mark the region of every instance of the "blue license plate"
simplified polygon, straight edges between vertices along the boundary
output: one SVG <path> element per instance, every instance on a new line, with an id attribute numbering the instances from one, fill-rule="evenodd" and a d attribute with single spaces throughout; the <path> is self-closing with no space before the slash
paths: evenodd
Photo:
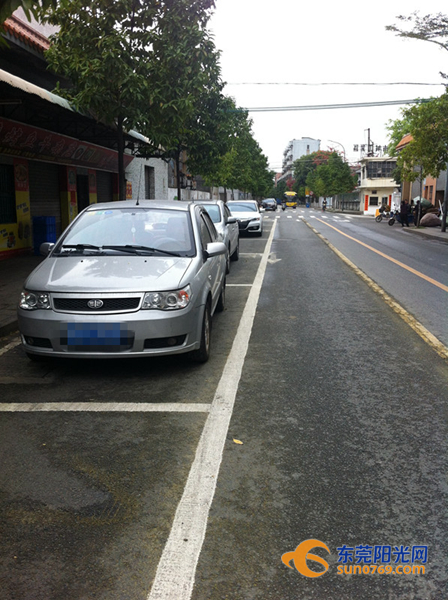
<path id="1" fill-rule="evenodd" d="M 71 347 L 78 347 L 82 346 L 86 347 L 123 346 L 128 345 L 129 341 L 129 333 L 126 327 L 119 323 L 109 323 L 105 324 L 91 323 L 68 323 L 66 331 L 61 331 L 61 344 Z"/>

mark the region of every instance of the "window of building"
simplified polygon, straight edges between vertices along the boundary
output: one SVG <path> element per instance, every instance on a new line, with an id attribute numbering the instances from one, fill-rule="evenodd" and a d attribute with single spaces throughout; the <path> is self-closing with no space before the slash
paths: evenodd
<path id="1" fill-rule="evenodd" d="M 388 196 L 383 196 L 382 199 L 382 206 L 387 206 L 388 204 Z"/>
<path id="2" fill-rule="evenodd" d="M 429 186 L 429 196 L 428 200 L 432 202 L 433 196 L 433 186 Z"/>
<path id="3" fill-rule="evenodd" d="M 367 163 L 367 178 L 371 179 L 380 178 L 391 178 L 396 166 L 396 161 L 372 161 Z"/>
<path id="4" fill-rule="evenodd" d="M 369 205 L 372 206 L 378 206 L 378 197 L 376 196 L 370 196 L 369 201 Z"/>
<path id="5" fill-rule="evenodd" d="M 6 165 L 0 164 L 0 224 L 17 223 L 15 194 L 14 177 L 14 167 L 11 165 Z"/>

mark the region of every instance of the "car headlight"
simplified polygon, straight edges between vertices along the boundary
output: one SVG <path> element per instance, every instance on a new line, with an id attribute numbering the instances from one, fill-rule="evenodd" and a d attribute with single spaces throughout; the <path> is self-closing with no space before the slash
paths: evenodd
<path id="1" fill-rule="evenodd" d="M 51 309 L 50 300 L 50 294 L 43 292 L 32 292 L 25 290 L 21 294 L 21 298 L 19 303 L 19 307 L 25 310 Z"/>
<path id="2" fill-rule="evenodd" d="M 190 286 L 186 286 L 180 290 L 157 292 L 146 292 L 143 298 L 142 309 L 177 310 L 178 309 L 186 308 L 190 302 L 191 296 L 191 291 Z"/>

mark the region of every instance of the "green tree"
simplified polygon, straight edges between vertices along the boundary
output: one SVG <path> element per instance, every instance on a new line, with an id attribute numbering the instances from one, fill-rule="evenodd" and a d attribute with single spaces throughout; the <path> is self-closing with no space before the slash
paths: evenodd
<path id="1" fill-rule="evenodd" d="M 159 146 L 160 140 L 171 139 L 163 130 L 182 129 L 181 115 L 190 110 L 193 103 L 190 97 L 184 95 L 185 79 L 189 79 L 192 90 L 200 89 L 206 76 L 202 70 L 207 62 L 216 62 L 206 27 L 214 4 L 213 0 L 92 0 L 71 0 L 58 3 L 57 7 L 41 11 L 40 18 L 59 27 L 47 56 L 51 67 L 71 81 L 74 87 L 68 89 L 59 88 L 57 92 L 71 101 L 77 108 L 90 111 L 98 118 L 116 128 L 119 159 L 120 199 L 125 198 L 124 156 L 124 132 L 136 128 L 142 129 Z M 177 76 L 177 87 L 173 77 L 165 79 L 171 68 Z M 185 73 L 181 80 L 181 64 Z"/>
<path id="2" fill-rule="evenodd" d="M 265 197 L 273 184 L 274 172 L 268 169 L 268 161 L 253 136 L 251 128 L 253 122 L 249 119 L 246 111 L 237 109 L 231 111 L 232 117 L 230 134 L 228 138 L 229 149 L 217 162 L 214 168 L 209 170 L 205 179 L 211 185 L 220 185 L 232 189 L 237 189 L 251 194 L 255 197 Z"/>
<path id="3" fill-rule="evenodd" d="M 439 13 L 435 15 L 427 15 L 420 17 L 418 12 L 414 12 L 409 16 L 397 16 L 398 20 L 408 25 L 408 27 L 402 28 L 394 24 L 386 26 L 386 30 L 396 33 L 398 37 L 421 40 L 436 44 L 441 48 L 448 51 L 448 16 Z M 446 74 L 440 73 L 445 79 L 448 78 Z"/>
<path id="4" fill-rule="evenodd" d="M 448 162 L 448 91 L 438 98 L 434 98 L 428 103 L 402 108 L 402 118 L 408 133 L 412 136 L 410 142 L 402 149 L 398 155 L 397 165 L 402 178 L 411 181 L 428 176 L 436 177 L 445 169 Z M 442 231 L 446 231 L 446 224 L 448 185 L 445 190 L 445 196 L 443 208 Z M 400 130 L 401 122 L 394 124 L 395 130 Z"/>
<path id="5" fill-rule="evenodd" d="M 407 171 L 409 178 L 414 177 L 411 181 L 426 174 L 438 175 L 442 169 L 447 169 L 447 163 L 441 168 L 441 163 L 446 155 L 446 144 L 432 135 L 433 131 L 440 130 L 446 116 L 440 113 L 440 109 L 446 103 L 443 99 L 438 104 L 434 98 L 430 103 L 423 105 L 428 107 L 420 112 L 416 111 L 411 114 L 405 112 L 403 117 L 415 118 L 414 126 L 419 122 L 424 125 L 421 137 L 417 133 L 417 141 L 414 137 L 414 133 L 410 132 L 414 139 L 410 145 L 403 149 L 399 163 L 399 168 L 403 173 L 406 165 L 406 169 L 413 169 Z M 400 37 L 425 41 L 436 44 L 442 49 L 448 51 L 448 16 L 441 13 L 420 17 L 416 11 L 409 16 L 397 16 L 398 20 L 404 23 L 411 24 L 411 28 L 400 29 L 397 25 L 388 25 L 385 30 L 394 32 Z M 448 181 L 445 190 L 442 220 L 442 231 L 446 232 L 446 224 L 448 209 Z M 436 141 L 435 148 L 423 148 L 419 142 L 422 137 Z M 429 123 L 429 129 L 426 119 L 431 113 L 437 119 L 432 130 Z M 419 171 L 415 171 L 415 162 L 420 153 Z M 447 81 L 448 75 L 440 71 L 441 76 Z"/>
<path id="6" fill-rule="evenodd" d="M 56 8 L 58 0 L 2 0 L 0 4 L 0 25 L 19 8 L 23 9 L 28 19 L 30 21 L 33 15 L 36 19 L 39 12 L 43 9 Z"/>
<path id="7" fill-rule="evenodd" d="M 341 157 L 337 152 L 331 152 L 326 161 L 322 160 L 315 169 L 308 174 L 306 181 L 307 186 L 318 196 L 333 196 L 340 193 L 344 193 L 352 191 L 356 185 L 356 177 L 352 174 L 349 166 Z"/>

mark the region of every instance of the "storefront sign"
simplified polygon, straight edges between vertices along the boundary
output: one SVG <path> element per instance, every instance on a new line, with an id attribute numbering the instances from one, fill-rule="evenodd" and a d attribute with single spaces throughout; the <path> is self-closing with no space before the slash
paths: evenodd
<path id="1" fill-rule="evenodd" d="M 0 154 L 7 154 L 33 160 L 33 159 L 69 165 L 87 167 L 91 169 L 98 169 L 118 173 L 118 153 L 113 150 L 91 144 L 66 136 L 6 119 L 0 117 Z M 133 159 L 132 155 L 124 154 L 125 169 Z"/>

